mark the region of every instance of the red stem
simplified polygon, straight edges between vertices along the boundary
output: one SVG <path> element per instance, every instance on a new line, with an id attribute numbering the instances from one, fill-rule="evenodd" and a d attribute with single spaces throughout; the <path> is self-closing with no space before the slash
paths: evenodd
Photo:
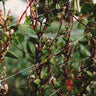
<path id="1" fill-rule="evenodd" d="M 18 23 L 19 25 L 24 15 L 27 11 L 28 8 L 30 7 L 34 0 L 31 0 L 29 4 L 26 8 L 25 10 L 18 21 Z"/>
<path id="2" fill-rule="evenodd" d="M 37 22 L 38 24 L 38 16 L 37 9 L 35 13 L 36 13 L 36 19 L 35 28 L 36 26 L 38 30 Z"/>
<path id="3" fill-rule="evenodd" d="M 48 51 L 49 51 L 52 45 L 55 41 L 57 38 L 58 37 L 59 37 L 60 32 L 62 25 L 62 20 L 61 20 L 58 32 L 56 36 L 52 42 L 51 43 L 48 49 Z"/>
<path id="4" fill-rule="evenodd" d="M 73 26 L 74 21 L 73 23 L 73 16 L 72 18 L 72 25 L 69 32 L 68 45 L 69 43 L 69 42 L 72 30 Z"/>
<path id="5" fill-rule="evenodd" d="M 80 23 L 92 33 L 92 30 L 86 25 L 80 21 L 71 13 L 70 13 L 73 17 L 75 19 Z"/>

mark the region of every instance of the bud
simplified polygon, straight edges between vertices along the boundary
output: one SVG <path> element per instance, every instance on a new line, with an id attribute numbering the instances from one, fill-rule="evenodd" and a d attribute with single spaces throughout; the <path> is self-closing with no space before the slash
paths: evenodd
<path id="1" fill-rule="evenodd" d="M 58 58 L 57 57 L 56 62 L 58 62 Z"/>
<path id="2" fill-rule="evenodd" d="M 91 88 L 94 88 L 94 86 L 91 86 Z"/>
<path id="3" fill-rule="evenodd" d="M 3 77 L 5 76 L 1 76 L 1 79 L 5 78 Z"/>
<path id="4" fill-rule="evenodd" d="M 8 84 L 4 84 L 4 87 L 7 92 L 8 90 Z"/>
<path id="5" fill-rule="evenodd" d="M 71 42 L 75 41 L 73 40 L 75 39 L 71 39 Z"/>
<path id="6" fill-rule="evenodd" d="M 94 63 L 96 63 L 96 59 L 94 57 L 93 59 Z"/>
<path id="7" fill-rule="evenodd" d="M 45 44 L 42 48 L 43 50 L 45 48 Z"/>
<path id="8" fill-rule="evenodd" d="M 90 34 L 90 39 L 92 36 L 92 34 Z"/>
<path id="9" fill-rule="evenodd" d="M 37 8 L 33 7 L 31 8 L 34 13 L 36 10 L 36 9 Z"/>
<path id="10" fill-rule="evenodd" d="M 63 15 L 66 13 L 63 11 L 62 14 Z"/>
<path id="11" fill-rule="evenodd" d="M 53 78 L 53 82 L 56 82 L 56 78 Z"/>
<path id="12" fill-rule="evenodd" d="M 48 39 L 48 35 L 44 38 L 47 39 Z"/>
<path id="13" fill-rule="evenodd" d="M 35 75 L 30 75 L 31 80 L 32 79 L 35 79 Z"/>
<path id="14" fill-rule="evenodd" d="M 45 6 L 48 7 L 48 1 L 46 0 L 45 2 Z"/>
<path id="15" fill-rule="evenodd" d="M 76 46 L 79 42 L 80 41 L 76 41 L 75 43 L 74 41 L 74 46 Z"/>
<path id="16" fill-rule="evenodd" d="M 54 78 L 54 76 L 51 76 L 50 81 L 51 82 Z"/>
<path id="17" fill-rule="evenodd" d="M 7 50 L 9 50 L 9 47 L 7 47 Z"/>
<path id="18" fill-rule="evenodd" d="M 38 45 L 36 43 L 35 48 L 38 49 Z"/>
<path id="19" fill-rule="evenodd" d="M 78 72 L 82 71 L 81 70 L 81 67 L 78 67 Z"/>
<path id="20" fill-rule="evenodd" d="M 14 29 L 12 29 L 10 31 L 12 35 L 14 33 Z"/>
<path id="21" fill-rule="evenodd" d="M 3 69 L 6 70 L 6 66 L 3 66 Z"/>
<path id="22" fill-rule="evenodd" d="M 69 45 L 70 46 L 73 44 L 70 42 Z"/>
<path id="23" fill-rule="evenodd" d="M 61 14 L 59 13 L 58 12 L 57 16 L 60 20 L 61 17 Z"/>
<path id="24" fill-rule="evenodd" d="M 86 96 L 84 93 L 83 96 Z"/>
<path id="25" fill-rule="evenodd" d="M 95 70 L 93 73 L 94 77 L 96 74 Z"/>
<path id="26" fill-rule="evenodd" d="M 53 37 L 51 37 L 51 40 L 53 40 Z"/>
<path id="27" fill-rule="evenodd" d="M 8 35 L 9 35 L 9 31 L 4 32 Z"/>
<path id="28" fill-rule="evenodd" d="M 32 73 L 32 69 L 30 72 L 30 76 Z"/>
<path id="29" fill-rule="evenodd" d="M 47 41 L 50 42 L 50 40 Z"/>

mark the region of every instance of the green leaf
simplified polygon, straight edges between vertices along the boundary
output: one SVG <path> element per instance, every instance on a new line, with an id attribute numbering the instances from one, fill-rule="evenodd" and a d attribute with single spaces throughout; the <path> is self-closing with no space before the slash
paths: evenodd
<path id="1" fill-rule="evenodd" d="M 29 42 L 27 42 L 27 46 L 25 47 L 27 47 L 27 51 L 32 54 L 32 53 Z"/>
<path id="2" fill-rule="evenodd" d="M 83 58 L 91 55 L 88 49 L 87 49 L 82 45 L 80 45 L 80 57 Z"/>
<path id="3" fill-rule="evenodd" d="M 87 25 L 88 22 L 87 19 L 83 19 L 79 21 L 81 22 L 86 25 Z M 84 29 L 86 27 L 80 23 L 78 25 L 78 29 Z"/>
<path id="4" fill-rule="evenodd" d="M 60 87 L 60 82 L 56 81 L 55 83 L 56 87 Z"/>
<path id="5" fill-rule="evenodd" d="M 49 54 L 48 50 L 44 49 L 42 52 L 44 53 L 42 54 Z"/>
<path id="6" fill-rule="evenodd" d="M 86 88 L 88 92 L 92 91 L 90 90 L 90 86 L 86 86 L 88 87 Z"/>
<path id="7" fill-rule="evenodd" d="M 50 88 L 48 84 L 44 89 L 46 89 Z"/>
<path id="8" fill-rule="evenodd" d="M 46 69 L 44 70 L 42 70 L 41 75 L 42 80 L 43 79 L 47 78 L 47 74 L 48 76 L 47 71 Z"/>
<path id="9" fill-rule="evenodd" d="M 40 79 L 36 79 L 35 81 L 34 79 L 34 83 L 38 85 L 39 87 L 40 83 Z"/>
<path id="10" fill-rule="evenodd" d="M 35 37 L 29 37 L 29 41 L 33 43 L 33 44 L 37 44 L 39 41 L 39 39 Z"/>
<path id="11" fill-rule="evenodd" d="M 58 4 L 56 4 L 56 8 L 57 10 L 60 9 L 60 5 Z"/>
<path id="12" fill-rule="evenodd" d="M 31 16 L 27 17 L 24 23 L 25 24 L 26 24 L 30 25 L 31 23 L 31 17 L 29 17 Z"/>
<path id="13" fill-rule="evenodd" d="M 41 63 L 42 64 L 44 63 L 47 62 L 47 55 L 46 55 L 42 58 Z"/>
<path id="14" fill-rule="evenodd" d="M 17 25 L 15 24 L 13 25 L 12 26 L 11 24 L 10 29 L 15 29 L 15 33 L 18 29 L 18 27 L 16 28 Z"/>
<path id="15" fill-rule="evenodd" d="M 76 80 L 74 79 L 73 81 L 77 88 L 81 88 L 82 82 L 81 80 Z"/>
<path id="16" fill-rule="evenodd" d="M 10 17 L 6 17 L 8 18 L 6 19 L 11 21 L 15 18 L 13 16 L 9 16 Z"/>
<path id="17" fill-rule="evenodd" d="M 85 3 L 82 7 L 81 9 L 81 13 L 85 15 L 89 12 L 89 13 L 93 12 L 93 8 L 92 8 L 91 4 Z"/>
<path id="18" fill-rule="evenodd" d="M 24 39 L 24 35 L 20 33 L 15 34 L 17 35 L 19 41 L 22 42 Z"/>
<path id="19" fill-rule="evenodd" d="M 37 33 L 42 33 L 42 31 L 38 30 L 40 29 L 34 28 L 34 31 Z"/>
<path id="20" fill-rule="evenodd" d="M 33 44 L 29 42 L 27 42 L 26 48 L 28 53 L 33 54 L 29 56 L 32 56 L 34 55 L 35 57 L 35 48 Z"/>
<path id="21" fill-rule="evenodd" d="M 96 95 L 96 84 L 94 82 L 94 92 Z"/>
<path id="22" fill-rule="evenodd" d="M 53 2 L 53 0 L 49 0 L 49 4 L 52 4 Z"/>
<path id="23" fill-rule="evenodd" d="M 22 88 L 24 87 L 20 88 L 22 90 L 28 92 L 28 87 L 26 87 Z"/>
<path id="24" fill-rule="evenodd" d="M 15 59 L 19 59 L 13 52 L 9 51 L 8 51 L 6 55 L 6 57 L 14 58 Z"/>
<path id="25" fill-rule="evenodd" d="M 31 86 L 37 89 L 38 86 L 35 82 L 31 82 Z"/>
<path id="26" fill-rule="evenodd" d="M 94 29 L 92 29 L 92 33 L 94 38 L 96 37 L 96 28 Z"/>
<path id="27" fill-rule="evenodd" d="M 15 38 L 14 41 L 17 45 L 18 44 L 21 43 L 24 39 L 24 35 L 20 33 L 17 33 L 16 36 L 13 37 Z"/>
<path id="28" fill-rule="evenodd" d="M 48 15 L 49 18 L 53 17 L 53 12 L 50 12 Z"/>
<path id="29" fill-rule="evenodd" d="M 50 26 L 52 24 L 48 22 L 43 23 L 47 26 Z"/>
<path id="30" fill-rule="evenodd" d="M 91 78 L 93 75 L 90 71 L 86 71 L 86 72 Z"/>

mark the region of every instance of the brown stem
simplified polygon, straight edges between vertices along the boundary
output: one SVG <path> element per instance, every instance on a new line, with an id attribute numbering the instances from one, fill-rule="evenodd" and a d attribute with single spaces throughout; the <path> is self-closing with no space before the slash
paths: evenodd
<path id="1" fill-rule="evenodd" d="M 85 86 L 84 84 L 83 89 L 82 91 L 81 89 L 78 95 L 79 96 L 83 96 L 83 95 L 86 91 L 87 86 L 91 83 L 91 81 L 95 80 L 96 78 L 94 78 L 90 79 L 86 84 L 86 80 L 85 82 Z"/>
<path id="2" fill-rule="evenodd" d="M 72 25 L 69 32 L 68 45 L 69 43 L 69 42 L 71 35 L 72 30 L 73 26 L 74 21 L 73 23 L 73 16 L 72 18 Z"/>
<path id="3" fill-rule="evenodd" d="M 36 3 L 41 7 L 44 12 L 46 12 L 48 11 L 44 9 L 42 5 L 38 2 Z"/>
<path id="4" fill-rule="evenodd" d="M 38 23 L 37 25 L 38 21 L 38 16 L 37 9 L 35 13 L 36 13 L 36 21 L 35 26 L 38 30 L 38 25 L 37 27 Z"/>
<path id="5" fill-rule="evenodd" d="M 63 21 L 62 23 L 62 20 L 61 20 L 58 32 L 56 36 L 51 43 L 48 49 L 48 51 L 49 51 L 52 45 L 56 40 L 59 36 L 62 25 Z"/>
<path id="6" fill-rule="evenodd" d="M 14 32 L 18 27 L 18 26 L 20 23 L 24 15 L 24 13 L 25 15 L 27 11 L 29 7 L 30 7 L 34 0 L 31 0 L 29 4 L 29 6 L 28 4 L 25 10 L 18 21 L 18 22 L 15 28 L 14 27 Z"/>
<path id="7" fill-rule="evenodd" d="M 70 46 L 68 45 L 66 46 L 64 46 L 63 50 L 60 52 L 56 54 L 56 56 L 62 54 L 60 53 L 65 53 L 67 48 Z"/>
<path id="8" fill-rule="evenodd" d="M 49 72 L 48 77 L 44 79 L 41 80 L 43 81 L 39 84 L 43 85 L 48 82 L 51 76 L 51 65 L 48 65 L 49 70 L 48 68 Z M 44 65 L 43 64 L 43 66 L 44 66 Z M 42 70 L 41 69 L 41 71 L 42 71 Z"/>
<path id="9" fill-rule="evenodd" d="M 55 90 L 57 90 L 56 86 L 54 82 L 54 80 L 52 83 Z M 60 96 L 64 96 L 63 95 L 60 91 L 62 90 L 58 91 L 60 90 L 57 91 Z"/>
<path id="10" fill-rule="evenodd" d="M 40 31 L 41 31 L 44 18 L 43 18 L 41 22 L 40 20 Z"/>
<path id="11" fill-rule="evenodd" d="M 86 25 L 80 21 L 71 13 L 70 13 L 73 17 L 75 19 L 80 23 L 92 33 L 92 30 Z"/>
<path id="12" fill-rule="evenodd" d="M 41 96 L 41 89 L 39 87 L 39 96 Z"/>
<path id="13" fill-rule="evenodd" d="M 73 51 L 73 48 L 70 48 L 70 52 L 67 59 L 67 63 L 70 59 L 71 55 Z"/>

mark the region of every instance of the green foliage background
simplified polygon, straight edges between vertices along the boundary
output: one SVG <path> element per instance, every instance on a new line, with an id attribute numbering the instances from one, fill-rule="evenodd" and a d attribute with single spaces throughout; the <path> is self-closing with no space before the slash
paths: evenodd
<path id="1" fill-rule="evenodd" d="M 7 76 L 10 76 L 30 66 L 31 66 L 31 64 L 30 62 L 34 63 L 34 60 L 31 59 L 31 57 L 34 57 L 35 53 L 35 49 L 32 43 L 37 43 L 38 41 L 37 36 L 34 31 L 34 30 L 31 29 L 29 25 L 30 23 L 31 22 L 27 20 L 23 25 L 21 24 L 18 28 L 18 30 L 14 33 L 12 38 L 10 47 L 8 52 L 4 58 L 3 64 L 7 66 Z M 88 62 L 90 54 L 89 46 L 87 41 L 88 41 L 89 38 L 85 36 L 88 31 L 89 30 L 85 30 L 85 27 L 81 24 L 76 21 L 75 20 L 71 36 L 71 40 L 72 38 L 74 43 L 76 41 L 80 38 L 79 44 L 77 44 L 74 50 L 73 56 L 70 61 L 70 63 L 73 69 L 77 71 L 77 69 L 80 67 L 81 61 L 82 63 L 84 59 L 84 63 L 86 67 L 87 66 Z M 28 95 L 25 88 L 27 85 L 27 78 L 29 75 L 31 68 L 30 69 L 19 74 L 7 80 L 9 87 L 9 91 L 7 95 L 8 96 L 28 96 Z M 86 15 L 89 13 L 91 12 L 90 16 L 89 17 L 91 18 L 87 18 L 87 16 L 84 17 L 80 22 L 84 23 L 86 25 L 90 23 L 89 21 L 93 20 L 95 14 L 94 14 L 95 9 L 94 9 L 96 5 L 91 5 L 88 3 L 84 3 L 81 10 L 81 14 Z M 56 35 L 57 31 L 59 27 L 59 22 L 57 21 L 55 21 L 50 24 L 49 23 L 49 28 L 48 28 L 44 37 L 49 36 L 49 38 L 57 36 Z M 60 85 L 60 81 L 62 80 L 62 76 L 55 65 L 53 65 L 54 69 L 53 67 L 54 70 L 52 70 L 54 76 L 58 78 L 56 84 L 59 89 Z M 90 96 L 93 91 L 93 96 L 95 96 L 96 94 L 96 85 L 93 81 L 92 84 L 94 87 L 94 91 L 93 88 L 92 90 L 90 84 L 86 89 L 89 94 L 87 95 Z M 50 86 L 48 86 L 44 89 L 46 90 L 43 95 L 45 96 L 49 96 L 49 95 L 56 90 L 52 89 L 51 90 L 52 85 Z M 87 70 L 85 67 L 84 71 L 85 76 L 89 78 L 92 78 L 93 74 L 92 76 L 91 70 L 93 69 Z M 57 46 L 58 47 L 64 44 L 64 40 L 63 40 L 61 35 L 58 39 Z M 79 88 L 81 83 L 82 82 L 77 80 L 73 80 L 78 87 Z M 42 73 L 42 77 L 46 76 L 47 72 L 45 69 Z M 64 27 L 65 23 L 63 23 L 63 27 L 61 29 L 61 33 L 63 33 L 63 32 L 66 28 Z M 60 57 L 56 57 L 58 58 L 58 62 L 62 63 L 62 58 Z M 65 86 L 61 86 L 63 90 L 64 91 L 66 92 L 67 88 L 66 90 Z M 96 35 L 95 32 L 96 32 L 95 29 L 93 30 L 94 36 Z M 69 96 L 71 96 L 72 95 L 70 91 L 68 95 Z M 76 13 L 78 16 L 78 12 L 79 11 L 75 10 L 76 11 L 75 15 Z M 78 92 L 77 88 L 75 91 L 77 91 L 74 93 L 78 93 Z M 96 65 L 93 70 L 95 70 L 96 72 Z M 45 49 L 44 53 L 47 53 Z M 56 94 L 52 96 L 58 96 Z M 44 3 L 42 0 L 41 4 Z M 43 11 L 40 11 L 40 15 L 42 12 Z M 53 60 L 52 62 L 54 63 L 55 61 Z M 13 27 L 14 27 L 14 25 L 10 26 Z M 58 6 L 56 7 L 58 7 L 57 9 L 60 7 Z M 48 14 L 51 15 L 51 14 L 52 13 Z M 31 38 L 28 38 L 29 37 Z"/>

